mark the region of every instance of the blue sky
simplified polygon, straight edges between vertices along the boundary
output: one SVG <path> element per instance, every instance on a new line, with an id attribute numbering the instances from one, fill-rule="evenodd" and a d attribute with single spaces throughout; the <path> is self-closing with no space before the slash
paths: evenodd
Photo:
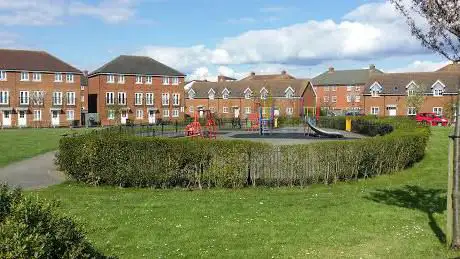
<path id="1" fill-rule="evenodd" d="M 284 69 L 299 77 L 311 77 L 333 66 L 339 69 L 367 67 L 371 63 L 386 71 L 428 71 L 442 66 L 445 62 L 442 58 L 425 50 L 410 36 L 403 20 L 386 1 L 344 0 L 189 0 L 22 0 L 0 0 L 0 48 L 20 48 L 45 50 L 84 70 L 92 70 L 121 54 L 148 55 L 178 69 L 194 78 L 205 78 L 212 79 L 219 74 L 241 77 L 252 71 L 259 73 L 277 73 Z"/>

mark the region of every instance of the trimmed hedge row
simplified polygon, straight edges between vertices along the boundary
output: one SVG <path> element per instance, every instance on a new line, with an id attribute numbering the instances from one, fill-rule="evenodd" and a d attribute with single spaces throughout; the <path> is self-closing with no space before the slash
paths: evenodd
<path id="1" fill-rule="evenodd" d="M 57 162 L 63 171 L 76 180 L 95 185 L 113 185 L 125 187 L 155 187 L 160 188 L 183 187 L 195 188 L 212 187 L 222 187 L 237 188 L 249 185 L 274 186 L 306 185 L 319 182 L 330 183 L 340 180 L 347 180 L 390 173 L 403 169 L 418 161 L 423 157 L 429 134 L 428 130 L 409 121 L 403 121 L 400 126 L 395 126 L 395 131 L 384 136 L 347 141 L 331 141 L 302 145 L 276 146 L 264 143 L 230 140 L 177 139 L 150 137 L 140 137 L 108 132 L 107 134 L 90 133 L 85 135 L 64 138 L 61 140 Z M 341 125 L 340 118 L 336 118 L 335 125 Z M 370 126 L 371 119 L 361 118 L 361 120 L 368 120 Z M 410 127 L 410 131 L 403 128 Z"/>

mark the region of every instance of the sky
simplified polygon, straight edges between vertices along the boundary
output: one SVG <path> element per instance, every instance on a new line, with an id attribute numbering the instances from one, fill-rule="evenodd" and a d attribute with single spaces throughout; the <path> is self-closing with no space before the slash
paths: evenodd
<path id="1" fill-rule="evenodd" d="M 378 0 L 178 0 L 0 0 L 0 48 L 45 50 L 82 70 L 92 71 L 121 54 L 149 56 L 188 75 L 188 79 L 203 79 L 214 80 L 220 74 L 240 79 L 252 72 L 258 74 L 279 73 L 283 70 L 299 78 L 311 78 L 325 71 L 330 67 L 337 69 L 356 69 L 365 68 L 372 64 L 385 72 L 432 71 L 448 63 L 444 58 L 423 48 L 419 42 L 412 37 L 404 20 L 388 1 Z"/>

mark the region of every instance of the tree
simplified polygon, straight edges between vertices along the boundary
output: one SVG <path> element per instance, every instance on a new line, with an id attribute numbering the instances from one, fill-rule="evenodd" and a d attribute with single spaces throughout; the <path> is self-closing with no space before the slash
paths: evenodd
<path id="1" fill-rule="evenodd" d="M 457 0 L 390 0 L 396 8 L 406 19 L 412 34 L 421 41 L 422 45 L 435 52 L 454 62 L 460 62 L 460 2 Z M 452 136 L 450 165 L 449 176 L 448 212 L 447 239 L 447 244 L 453 249 L 460 249 L 460 243 L 460 186 L 460 121 L 459 117 L 460 113 L 460 106 L 457 102 L 457 115 L 454 133 Z M 460 81 L 457 86 L 460 92 Z"/>
<path id="2" fill-rule="evenodd" d="M 33 121 L 34 127 L 38 128 L 42 126 L 42 118 L 37 118 L 37 120 L 36 121 L 35 114 L 35 110 L 39 110 L 41 114 L 45 99 L 45 92 L 43 91 L 33 91 L 30 97 L 30 105 L 32 109 L 32 110 Z"/>
<path id="3" fill-rule="evenodd" d="M 423 104 L 425 100 L 425 86 L 416 84 L 412 84 L 407 90 L 406 105 L 408 108 L 411 107 L 415 108 L 416 113 L 420 111 Z"/>

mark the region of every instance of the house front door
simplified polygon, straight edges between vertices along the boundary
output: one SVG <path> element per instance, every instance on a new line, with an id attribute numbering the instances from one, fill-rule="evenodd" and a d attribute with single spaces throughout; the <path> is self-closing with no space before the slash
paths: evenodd
<path id="1" fill-rule="evenodd" d="M 126 124 L 128 116 L 128 115 L 127 111 L 121 111 L 121 124 L 124 124 L 122 125 Z"/>
<path id="2" fill-rule="evenodd" d="M 156 122 L 156 118 L 155 111 L 153 110 L 149 110 L 148 114 L 148 118 L 149 124 L 155 124 Z"/>
<path id="3" fill-rule="evenodd" d="M 11 111 L 3 111 L 2 120 L 2 127 L 11 127 Z"/>
<path id="4" fill-rule="evenodd" d="M 239 118 L 239 112 L 240 114 L 239 109 L 239 108 L 234 108 L 234 118 Z"/>
<path id="5" fill-rule="evenodd" d="M 53 127 L 59 126 L 60 122 L 59 113 L 59 111 L 55 110 L 53 110 L 51 116 L 51 123 Z"/>
<path id="6" fill-rule="evenodd" d="M 18 116 L 18 127 L 26 127 L 27 125 L 27 116 L 26 111 L 19 111 Z"/>
<path id="7" fill-rule="evenodd" d="M 387 107 L 388 112 L 388 116 L 395 116 L 397 115 L 397 111 L 396 107 Z"/>

